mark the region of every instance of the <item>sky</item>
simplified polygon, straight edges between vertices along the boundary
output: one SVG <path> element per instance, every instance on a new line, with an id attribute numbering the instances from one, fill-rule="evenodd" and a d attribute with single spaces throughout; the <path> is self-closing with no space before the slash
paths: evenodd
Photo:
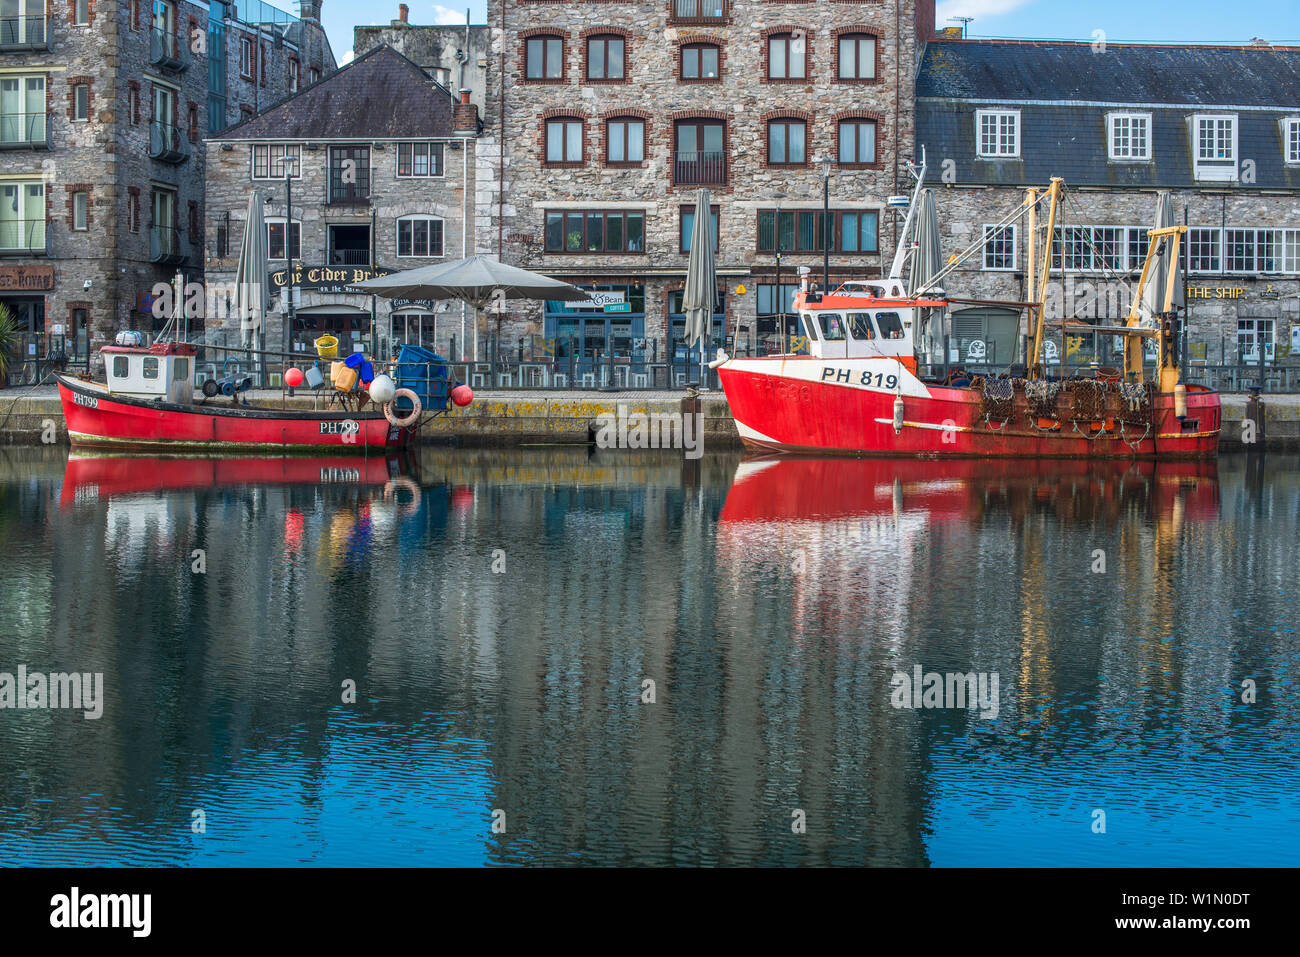
<path id="1" fill-rule="evenodd" d="M 1102 30 L 1108 42 L 1189 42 L 1246 43 L 1257 37 L 1273 43 L 1289 42 L 1300 46 L 1300 0 L 1249 0 L 1239 3 L 1226 3 L 1221 0 L 994 0 L 938 0 L 937 25 L 952 26 L 951 16 L 971 16 L 970 37 L 992 37 L 1096 40 L 1095 31 Z M 323 20 L 336 56 L 341 62 L 352 47 L 352 28 L 356 25 L 383 24 L 397 18 L 399 0 L 322 0 Z M 407 0 L 412 24 L 463 23 L 467 6 L 474 23 L 485 23 L 486 0 L 472 0 L 464 5 L 444 6 L 418 0 Z M 271 0 L 296 14 L 296 0 Z"/>

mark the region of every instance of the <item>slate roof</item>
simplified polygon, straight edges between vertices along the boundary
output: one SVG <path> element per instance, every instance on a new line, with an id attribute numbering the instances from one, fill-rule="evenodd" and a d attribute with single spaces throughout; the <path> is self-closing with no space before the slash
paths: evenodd
<path id="1" fill-rule="evenodd" d="M 413 62 L 387 45 L 378 46 L 327 76 L 252 117 L 208 139 L 214 141 L 258 139 L 382 139 L 452 136 L 453 132 L 453 105 L 450 93 Z"/>
<path id="2" fill-rule="evenodd" d="M 1136 45 L 1107 44 L 1102 52 L 1094 52 L 1092 44 L 1068 42 L 955 40 L 929 42 L 919 72 L 916 96 L 1032 100 L 1073 100 L 1203 106 L 1271 106 L 1294 109 L 1300 102 L 1300 48 Z"/>
<path id="3" fill-rule="evenodd" d="M 987 185 L 1045 184 L 1051 176 L 1064 176 L 1067 185 L 1134 189 L 1226 186 L 1195 179 L 1190 117 L 1200 110 L 1237 113 L 1238 158 L 1253 162 L 1254 188 L 1300 189 L 1300 167 L 1286 164 L 1281 118 L 1300 116 L 1300 49 L 1107 46 L 1106 53 L 1093 53 L 1090 44 L 1027 41 L 943 41 L 927 44 L 917 83 L 917 145 L 925 145 L 930 168 L 937 171 L 946 160 L 953 160 L 956 183 Z M 1116 108 L 1099 103 L 1132 104 L 1151 114 L 1152 162 L 1125 163 L 1108 160 L 1106 114 Z M 975 110 L 1007 102 L 1020 111 L 1020 157 L 1012 159 L 976 158 Z"/>

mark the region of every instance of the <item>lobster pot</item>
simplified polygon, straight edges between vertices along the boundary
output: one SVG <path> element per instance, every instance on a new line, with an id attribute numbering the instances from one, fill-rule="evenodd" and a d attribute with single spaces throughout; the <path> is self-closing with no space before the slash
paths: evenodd
<path id="1" fill-rule="evenodd" d="M 448 408 L 450 386 L 447 360 L 433 352 L 416 345 L 404 344 L 400 350 L 394 376 L 397 388 L 410 389 L 418 396 L 425 410 L 444 410 Z M 399 415 L 408 412 L 413 407 L 409 399 L 399 396 L 395 401 Z"/>

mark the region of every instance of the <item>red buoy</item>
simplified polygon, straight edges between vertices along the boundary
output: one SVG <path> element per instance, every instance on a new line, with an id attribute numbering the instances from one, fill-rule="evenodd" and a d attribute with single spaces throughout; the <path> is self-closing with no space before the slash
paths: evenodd
<path id="1" fill-rule="evenodd" d="M 299 367 L 291 367 L 285 371 L 284 380 L 289 387 L 295 388 L 301 386 L 304 380 L 304 373 Z"/>
<path id="2" fill-rule="evenodd" d="M 474 394 L 472 390 L 468 385 L 461 384 L 454 387 L 451 391 L 450 396 L 453 402 L 458 406 L 463 407 L 468 405 L 474 400 Z"/>

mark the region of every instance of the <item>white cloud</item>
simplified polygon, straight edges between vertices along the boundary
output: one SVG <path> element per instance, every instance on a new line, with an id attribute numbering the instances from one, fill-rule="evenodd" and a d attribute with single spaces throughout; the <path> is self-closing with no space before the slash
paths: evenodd
<path id="1" fill-rule="evenodd" d="M 1032 2 L 1032 0 L 943 0 L 936 9 L 936 26 L 940 28 L 952 25 L 949 18 L 957 16 L 967 16 L 975 18 L 977 24 L 979 20 L 1008 14 Z"/>
<path id="2" fill-rule="evenodd" d="M 355 59 L 355 55 L 354 50 L 350 49 L 345 52 L 339 60 L 338 65 L 340 68 L 347 65 Z"/>
<path id="3" fill-rule="evenodd" d="M 432 7 L 433 18 L 432 23 L 438 25 L 462 25 L 466 22 L 464 12 L 451 9 L 440 5 L 434 4 Z"/>

